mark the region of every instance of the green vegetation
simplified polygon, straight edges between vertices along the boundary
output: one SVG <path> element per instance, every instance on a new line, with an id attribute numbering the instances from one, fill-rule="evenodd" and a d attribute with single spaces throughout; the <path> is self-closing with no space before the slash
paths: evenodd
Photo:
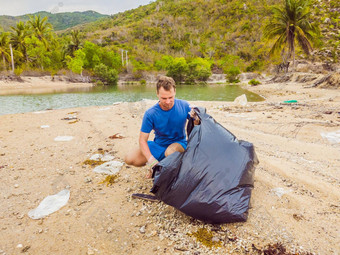
<path id="1" fill-rule="evenodd" d="M 273 14 L 271 21 L 265 28 L 265 36 L 270 39 L 278 37 L 269 53 L 273 54 L 281 50 L 282 57 L 285 63 L 291 56 L 293 59 L 293 66 L 295 66 L 295 61 L 296 41 L 306 55 L 310 55 L 312 48 L 311 42 L 319 38 L 319 30 L 317 25 L 312 23 L 310 7 L 312 3 L 308 0 L 285 0 L 285 4 L 281 7 L 273 7 Z M 288 48 L 287 54 L 285 54 L 285 49 Z"/>
<path id="2" fill-rule="evenodd" d="M 96 21 L 103 18 L 108 17 L 108 15 L 104 15 L 93 11 L 78 12 L 52 13 L 43 11 L 39 12 L 29 15 L 14 16 L 0 15 L 0 23 L 5 31 L 10 31 L 12 26 L 14 26 L 19 22 L 23 22 L 23 23 L 27 22 L 30 18 L 30 16 L 39 16 L 42 18 L 46 17 L 56 31 L 62 30 L 66 29 L 71 28 L 77 25 Z"/>
<path id="3" fill-rule="evenodd" d="M 252 79 L 247 83 L 254 86 L 261 84 L 261 82 L 255 79 Z"/>
<path id="4" fill-rule="evenodd" d="M 97 83 L 116 84 L 119 73 L 125 73 L 130 77 L 143 83 L 146 72 L 159 71 L 173 77 L 177 82 L 188 83 L 196 83 L 205 82 L 213 72 L 226 74 L 228 82 L 238 82 L 237 76 L 242 72 L 263 72 L 273 63 L 281 62 L 281 55 L 286 60 L 290 57 L 302 59 L 327 60 L 337 61 L 339 56 L 339 12 L 333 11 L 339 8 L 338 1 L 330 0 L 327 4 L 315 2 L 312 9 L 308 0 L 282 0 L 281 5 L 276 6 L 277 1 L 273 0 L 260 1 L 256 0 L 232 0 L 228 1 L 214 0 L 207 1 L 203 0 L 157 0 L 147 5 L 89 23 L 56 33 L 53 29 L 52 21 L 44 16 L 28 16 L 26 21 L 18 22 L 10 28 L 10 32 L 0 31 L 0 70 L 10 70 L 10 57 L 9 44 L 12 44 L 17 74 L 30 70 L 52 73 L 65 73 L 67 69 L 79 75 L 85 74 L 92 76 Z M 310 56 L 312 42 L 314 47 L 321 50 Z M 325 34 L 321 36 L 317 29 L 318 25 Z M 273 58 L 268 58 L 271 52 Z"/>

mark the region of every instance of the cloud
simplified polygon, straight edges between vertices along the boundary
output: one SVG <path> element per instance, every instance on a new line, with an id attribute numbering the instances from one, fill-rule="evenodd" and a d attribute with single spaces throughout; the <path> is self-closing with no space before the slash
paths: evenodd
<path id="1" fill-rule="evenodd" d="M 89 0 L 60 0 L 55 2 L 43 0 L 15 0 L 17 1 L 0 0 L 0 15 L 5 15 L 16 16 L 25 14 L 34 13 L 40 11 L 46 11 L 54 13 L 63 12 L 83 11 L 92 10 L 104 14 L 113 14 L 127 10 L 136 8 L 141 5 L 145 5 L 153 1 L 150 0 L 123 0 L 125 1 L 117 0 L 95 0 L 97 1 Z"/>

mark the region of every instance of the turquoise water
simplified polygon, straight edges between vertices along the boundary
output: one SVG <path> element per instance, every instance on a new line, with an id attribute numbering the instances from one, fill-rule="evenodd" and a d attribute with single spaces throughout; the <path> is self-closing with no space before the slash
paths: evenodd
<path id="1" fill-rule="evenodd" d="M 39 111 L 50 109 L 57 109 L 78 107 L 110 105 L 116 102 L 135 102 L 144 99 L 152 99 L 157 100 L 155 87 L 135 85 L 124 85 L 116 87 L 107 87 L 107 86 L 64 91 L 63 93 L 35 94 L 10 95 L 0 96 L 0 115 Z M 190 101 L 232 101 L 237 97 L 245 93 L 249 102 L 257 101 L 261 101 L 264 99 L 256 94 L 243 89 L 237 85 L 182 85 L 177 87 L 176 94 L 176 98 L 183 99 Z"/>

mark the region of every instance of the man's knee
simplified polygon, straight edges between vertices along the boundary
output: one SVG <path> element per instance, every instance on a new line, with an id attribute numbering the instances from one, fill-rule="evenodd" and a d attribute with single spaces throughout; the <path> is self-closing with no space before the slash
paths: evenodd
<path id="1" fill-rule="evenodd" d="M 139 149 L 137 149 L 125 155 L 124 160 L 124 161 L 126 164 L 135 166 L 139 167 L 145 165 L 145 164 L 147 161 L 144 156 Z"/>
<path id="2" fill-rule="evenodd" d="M 164 154 L 166 157 L 177 151 L 181 153 L 185 151 L 185 150 L 182 146 L 182 145 L 178 143 L 174 143 L 170 145 L 169 145 L 166 150 Z"/>

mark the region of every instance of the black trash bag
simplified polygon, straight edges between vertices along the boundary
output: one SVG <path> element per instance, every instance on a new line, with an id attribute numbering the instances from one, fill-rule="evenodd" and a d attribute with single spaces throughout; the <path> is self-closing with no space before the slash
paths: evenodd
<path id="1" fill-rule="evenodd" d="M 226 223 L 231 222 L 246 221 L 248 216 L 249 203 L 254 182 L 254 174 L 255 166 L 258 162 L 253 145 L 245 141 L 238 141 L 236 137 L 213 119 L 204 108 L 197 108 L 195 109 L 201 121 L 201 125 L 193 126 L 193 120 L 190 120 L 187 127 L 188 137 L 188 146 L 184 153 L 175 152 L 164 159 L 153 168 L 153 172 L 154 182 L 151 191 L 157 197 L 165 203 L 174 207 L 188 215 L 208 223 Z"/>

